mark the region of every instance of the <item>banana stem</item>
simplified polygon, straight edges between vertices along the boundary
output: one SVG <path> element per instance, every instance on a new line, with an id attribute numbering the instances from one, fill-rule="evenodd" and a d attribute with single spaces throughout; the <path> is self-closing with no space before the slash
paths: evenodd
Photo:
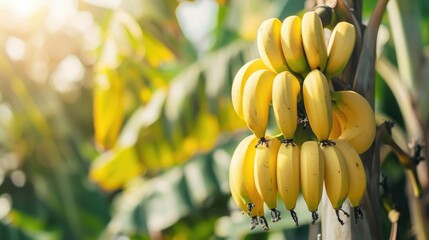
<path id="1" fill-rule="evenodd" d="M 421 198 L 422 194 L 422 187 L 418 177 L 416 168 L 415 167 L 407 170 L 406 170 L 408 177 L 408 178 L 411 182 L 412 190 L 413 188 L 413 193 L 416 198 Z"/>
<path id="2" fill-rule="evenodd" d="M 335 19 L 333 10 L 330 6 L 326 5 L 319 5 L 315 7 L 314 11 L 318 14 L 322 21 L 322 23 L 324 27 L 328 27 L 334 21 L 331 21 Z"/>
<path id="3" fill-rule="evenodd" d="M 417 173 L 416 166 L 419 160 L 414 158 L 418 158 L 421 156 L 412 156 L 408 153 L 407 153 L 401 148 L 399 146 L 394 140 L 391 135 L 391 129 L 393 126 L 393 122 L 385 122 L 380 129 L 381 133 L 383 137 L 383 142 L 391 146 L 393 151 L 397 157 L 402 166 L 406 167 L 407 175 L 409 180 L 412 185 L 414 196 L 418 198 L 422 196 L 422 189 Z"/>
<path id="4" fill-rule="evenodd" d="M 388 214 L 389 221 L 391 222 L 391 230 L 389 239 L 391 240 L 395 240 L 397 237 L 398 219 L 399 221 L 400 212 L 399 212 L 395 209 L 394 204 L 392 200 L 392 195 L 391 195 L 387 186 L 387 177 L 382 174 L 383 178 L 382 182 L 379 184 L 383 186 L 382 200 L 383 206 L 386 211 Z"/>
<path id="5" fill-rule="evenodd" d="M 391 221 L 392 225 L 390 235 L 390 240 L 396 240 L 397 238 L 398 222 L 399 216 L 399 212 L 395 211 L 397 210 L 393 210 L 389 212 L 389 220 Z"/>
<path id="6" fill-rule="evenodd" d="M 396 222 L 394 223 L 392 223 L 391 233 L 390 234 L 390 238 L 388 239 L 392 240 L 396 240 L 397 239 L 397 235 L 398 223 Z"/>

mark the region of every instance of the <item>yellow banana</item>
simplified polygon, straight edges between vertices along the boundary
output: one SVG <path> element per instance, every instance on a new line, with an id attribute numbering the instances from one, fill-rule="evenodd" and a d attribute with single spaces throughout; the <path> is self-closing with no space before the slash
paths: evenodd
<path id="1" fill-rule="evenodd" d="M 283 22 L 281 28 L 281 43 L 284 57 L 285 57 L 287 64 L 292 71 L 299 73 L 306 73 L 309 71 L 309 67 L 307 63 L 302 41 L 301 28 L 301 17 L 293 15 L 286 18 Z"/>
<path id="2" fill-rule="evenodd" d="M 330 201 L 332 206 L 335 210 L 338 220 L 342 225 L 344 224 L 343 220 L 339 217 L 339 211 L 342 210 L 349 218 L 349 214 L 344 211 L 341 208 L 344 202 L 347 197 L 349 190 L 349 178 L 347 164 L 342 153 L 335 145 L 336 144 L 331 142 L 326 144 L 322 144 L 321 149 L 322 149 L 325 161 L 324 164 L 324 175 L 325 187 L 328 198 Z"/>
<path id="3" fill-rule="evenodd" d="M 322 23 L 320 18 L 316 12 L 312 11 L 305 13 L 302 18 L 302 41 L 308 65 L 309 65 L 310 69 L 318 69 L 323 72 L 325 68 L 327 61 L 327 51 L 325 42 L 324 31 Z"/>
<path id="4" fill-rule="evenodd" d="M 254 170 L 253 172 L 254 164 L 255 149 L 254 145 L 259 140 L 252 135 L 245 138 L 239 143 L 232 156 L 230 164 L 229 173 L 229 180 L 231 193 L 233 193 L 243 199 L 247 207 L 247 211 L 248 215 L 251 215 L 255 206 L 258 201 L 262 201 L 257 192 L 254 180 Z M 240 204 L 236 204 L 240 207 L 241 208 Z"/>
<path id="5" fill-rule="evenodd" d="M 287 71 L 285 71 L 278 74 L 277 75 L 274 80 L 272 90 L 272 103 L 274 115 L 278 126 L 287 141 L 292 142 L 296 130 L 297 124 L 297 99 L 300 92 L 300 84 L 297 78 L 291 73 Z"/>
<path id="6" fill-rule="evenodd" d="M 308 74 L 304 80 L 303 85 L 303 97 L 305 109 L 311 129 L 319 140 L 320 141 L 324 141 L 328 139 L 331 132 L 332 126 L 332 106 L 329 87 L 327 79 L 321 71 L 315 69 Z"/>
<path id="7" fill-rule="evenodd" d="M 347 165 L 348 170 L 349 182 L 349 188 L 348 199 L 352 207 L 354 208 L 355 222 L 360 218 L 361 219 L 363 218 L 363 214 L 360 208 L 360 202 L 363 197 L 366 190 L 366 186 L 367 182 L 364 166 L 359 155 L 351 144 L 344 140 L 338 139 L 332 141 L 336 144 L 335 146 L 340 150 L 344 157 Z"/>
<path id="8" fill-rule="evenodd" d="M 298 146 L 294 144 L 281 144 L 278 150 L 277 159 L 277 187 L 279 194 L 285 205 L 286 209 L 290 211 L 292 218 L 298 227 L 298 219 L 296 214 L 294 210 L 296 206 L 297 199 L 299 194 L 300 182 L 300 151 Z"/>
<path id="9" fill-rule="evenodd" d="M 231 91 L 231 94 L 232 104 L 235 111 L 240 118 L 244 120 L 242 101 L 243 94 L 245 83 L 246 85 L 247 80 L 252 73 L 258 70 L 267 69 L 261 58 L 257 58 L 248 62 L 239 69 L 235 76 L 233 80 Z"/>
<path id="10" fill-rule="evenodd" d="M 243 112 L 245 121 L 249 129 L 254 133 L 256 137 L 260 138 L 260 143 L 266 143 L 265 136 L 266 129 L 268 124 L 269 112 L 272 96 L 272 87 L 273 81 L 276 75 L 274 72 L 267 70 L 259 70 L 251 74 L 246 83 L 243 93 Z"/>
<path id="11" fill-rule="evenodd" d="M 307 141 L 302 144 L 300 154 L 300 177 L 301 191 L 304 199 L 307 205 L 309 211 L 312 212 L 313 224 L 317 221 L 318 217 L 317 211 L 322 195 L 324 175 L 324 158 L 323 154 L 316 141 Z"/>
<path id="12" fill-rule="evenodd" d="M 353 91 L 348 90 L 346 91 L 342 91 L 332 92 L 331 95 L 333 102 L 333 112 L 338 119 L 341 127 L 341 135 L 337 138 L 345 140 L 352 144 L 356 151 L 360 154 L 366 151 L 372 144 L 375 138 L 376 128 L 375 115 L 370 105 L 364 97 Z"/>
<path id="13" fill-rule="evenodd" d="M 277 210 L 277 180 L 276 176 L 277 158 L 277 153 L 280 146 L 280 142 L 276 139 L 270 139 L 270 136 L 265 138 L 270 142 L 269 147 L 266 145 L 260 145 L 256 147 L 255 162 L 255 180 L 256 190 L 258 191 L 259 195 L 271 211 L 271 221 L 276 222 L 281 219 L 280 215 L 280 211 Z"/>
<path id="14" fill-rule="evenodd" d="M 271 18 L 262 22 L 259 28 L 257 36 L 257 45 L 260 56 L 267 67 L 273 71 L 277 73 L 284 71 L 289 69 L 283 54 L 280 35 L 282 23 L 279 19 L 275 18 Z"/>
<path id="15" fill-rule="evenodd" d="M 266 145 L 260 145 L 256 147 L 254 170 L 255 182 L 256 188 L 260 196 L 267 206 L 271 211 L 272 222 L 278 222 L 281 218 L 280 213 L 277 209 L 277 180 L 276 175 L 277 157 L 277 153 L 280 146 L 280 142 L 276 139 L 270 139 L 270 137 L 265 137 L 269 142 L 269 147 Z"/>
<path id="16" fill-rule="evenodd" d="M 334 28 L 330 37 L 328 45 L 328 58 L 326 67 L 325 74 L 329 77 L 340 74 L 348 62 L 354 48 L 356 39 L 354 25 L 347 22 L 339 22 Z"/>

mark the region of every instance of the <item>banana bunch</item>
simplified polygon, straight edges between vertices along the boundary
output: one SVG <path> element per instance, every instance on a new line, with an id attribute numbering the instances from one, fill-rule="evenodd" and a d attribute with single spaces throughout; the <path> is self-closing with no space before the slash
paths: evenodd
<path id="1" fill-rule="evenodd" d="M 325 41 L 325 32 L 320 18 L 316 12 L 312 11 L 301 16 L 289 16 L 282 22 L 276 18 L 267 19 L 261 23 L 257 36 L 257 45 L 259 57 L 248 62 L 239 69 L 233 80 L 231 94 L 233 108 L 239 117 L 244 120 L 252 134 L 241 141 L 232 156 L 229 175 L 231 193 L 235 203 L 251 220 L 251 230 L 260 222 L 264 230 L 270 229 L 264 215 L 264 207 L 269 208 L 272 222 L 281 220 L 281 214 L 277 209 L 278 200 L 282 201 L 297 226 L 298 220 L 295 210 L 298 197 L 301 193 L 312 216 L 313 224 L 318 220 L 318 210 L 324 186 L 331 204 L 336 213 L 339 223 L 345 224 L 340 215 L 351 216 L 341 208 L 347 198 L 353 208 L 356 222 L 363 217 L 359 206 L 366 189 L 366 179 L 365 170 L 359 155 L 368 150 L 374 141 L 376 129 L 374 111 L 364 97 L 351 90 L 334 91 L 331 78 L 341 74 L 354 50 L 356 36 L 354 25 L 346 22 L 340 22 L 334 27 L 327 43 Z M 274 137 L 269 134 L 270 113 L 272 112 L 279 134 Z"/>

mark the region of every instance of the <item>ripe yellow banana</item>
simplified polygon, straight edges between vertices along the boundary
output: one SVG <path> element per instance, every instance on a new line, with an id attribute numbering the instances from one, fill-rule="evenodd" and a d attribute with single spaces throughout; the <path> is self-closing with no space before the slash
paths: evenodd
<path id="1" fill-rule="evenodd" d="M 324 175 L 324 162 L 325 162 L 323 154 L 316 141 L 307 141 L 302 144 L 300 154 L 300 177 L 301 191 L 304 199 L 307 205 L 309 211 L 312 212 L 313 224 L 317 221 L 318 217 L 317 211 L 322 195 Z"/>
<path id="2" fill-rule="evenodd" d="M 297 78 L 291 73 L 287 71 L 285 71 L 278 74 L 277 75 L 274 80 L 272 90 L 272 103 L 274 115 L 278 126 L 287 141 L 292 142 L 294 137 L 297 125 L 297 99 L 300 92 L 300 84 Z"/>
<path id="3" fill-rule="evenodd" d="M 318 69 L 323 72 L 326 66 L 327 60 L 327 51 L 325 42 L 324 31 L 322 23 L 320 18 L 316 12 L 311 11 L 304 14 L 302 18 L 302 41 L 308 65 L 309 65 L 310 69 Z"/>
<path id="4" fill-rule="evenodd" d="M 349 182 L 349 188 L 348 199 L 352 207 L 354 208 L 355 222 L 360 218 L 361 219 L 363 218 L 363 214 L 360 208 L 360 203 L 363 196 L 365 192 L 367 183 L 365 170 L 363 164 L 359 155 L 351 144 L 344 140 L 338 139 L 332 141 L 336 144 L 335 146 L 340 150 L 344 157 L 347 165 L 348 170 Z"/>
<path id="5" fill-rule="evenodd" d="M 302 73 L 306 74 L 310 69 L 307 63 L 302 41 L 301 28 L 301 17 L 294 15 L 286 18 L 283 22 L 281 28 L 281 43 L 284 57 L 285 57 L 287 64 L 291 70 L 298 73 Z"/>
<path id="6" fill-rule="evenodd" d="M 278 150 L 280 146 L 280 142 L 276 139 L 270 139 L 270 137 L 265 137 L 269 142 L 269 147 L 266 145 L 260 145 L 256 147 L 254 170 L 255 182 L 256 188 L 260 196 L 267 206 L 271 211 L 272 222 L 278 222 L 281 218 L 280 213 L 277 209 L 277 180 L 276 176 L 277 156 Z"/>
<path id="7" fill-rule="evenodd" d="M 245 83 L 246 85 L 247 80 L 252 73 L 258 70 L 267 69 L 261 58 L 257 58 L 248 62 L 240 68 L 238 72 L 236 74 L 233 80 L 231 91 L 231 94 L 232 104 L 235 111 L 240 118 L 244 120 L 242 101 L 243 94 Z"/>
<path id="8" fill-rule="evenodd" d="M 254 180 L 254 170 L 253 172 L 254 164 L 255 149 L 254 145 L 257 143 L 258 139 L 252 135 L 245 138 L 239 143 L 232 156 L 230 164 L 229 173 L 229 177 L 230 189 L 233 196 L 237 196 L 242 199 L 245 203 L 247 207 L 247 214 L 251 215 L 255 206 L 258 201 L 262 203 L 262 200 L 257 192 Z M 238 205 L 241 209 L 242 205 L 238 202 Z"/>
<path id="9" fill-rule="evenodd" d="M 328 81 L 322 72 L 316 69 L 309 72 L 304 80 L 303 85 L 303 97 L 305 109 L 311 129 L 319 140 L 319 141 L 323 141 L 328 140 L 332 127 L 332 106 L 329 87 Z"/>
<path id="10" fill-rule="evenodd" d="M 339 212 L 341 209 L 349 218 L 349 214 L 344 211 L 341 208 L 344 202 L 347 197 L 349 190 L 349 178 L 347 164 L 342 153 L 335 145 L 336 144 L 331 142 L 326 144 L 322 144 L 321 149 L 322 149 L 325 161 L 324 164 L 325 170 L 324 175 L 325 187 L 327 194 L 332 206 L 335 210 L 338 220 L 342 225 L 344 224 L 343 220 L 339 217 Z"/>
<path id="11" fill-rule="evenodd" d="M 325 74 L 329 77 L 340 74 L 348 62 L 354 48 L 356 39 L 354 25 L 347 22 L 339 22 L 334 28 L 330 37 L 328 45 L 328 58 L 326 67 Z"/>
<path id="12" fill-rule="evenodd" d="M 298 219 L 296 214 L 294 210 L 296 206 L 297 199 L 299 194 L 300 182 L 300 151 L 298 146 L 294 144 L 281 144 L 278 150 L 277 159 L 277 186 L 279 194 L 284 203 L 286 209 L 290 211 L 292 218 L 298 227 Z"/>
<path id="13" fill-rule="evenodd" d="M 289 69 L 283 54 L 281 42 L 281 29 L 282 23 L 279 19 L 275 18 L 271 18 L 262 22 L 259 28 L 257 36 L 257 45 L 260 56 L 268 68 L 277 73 L 284 71 Z"/>
<path id="14" fill-rule="evenodd" d="M 265 134 L 268 123 L 269 114 L 269 110 L 271 102 L 272 96 L 272 89 L 273 81 L 276 75 L 274 72 L 267 70 L 258 70 L 249 76 L 244 89 L 243 94 L 243 113 L 245 121 L 249 129 L 254 133 L 256 137 L 260 138 L 260 143 L 266 142 L 265 138 Z"/>
<path id="15" fill-rule="evenodd" d="M 372 144 L 375 138 L 376 128 L 375 115 L 370 105 L 366 100 L 366 99 L 356 92 L 348 90 L 349 91 L 339 91 L 330 93 L 333 101 L 334 101 L 333 107 L 334 115 L 338 118 L 341 128 L 341 134 L 339 138 L 347 141 L 352 144 L 356 151 L 360 154 L 366 151 Z"/>

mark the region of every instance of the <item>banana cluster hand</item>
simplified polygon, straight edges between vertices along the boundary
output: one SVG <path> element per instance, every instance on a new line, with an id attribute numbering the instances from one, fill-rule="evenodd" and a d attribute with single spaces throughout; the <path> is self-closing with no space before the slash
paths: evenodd
<path id="1" fill-rule="evenodd" d="M 363 217 L 359 206 L 366 189 L 366 179 L 365 170 L 359 155 L 368 150 L 374 141 L 376 130 L 374 111 L 364 97 L 351 90 L 334 91 L 331 78 L 341 74 L 354 50 L 356 37 L 354 25 L 346 22 L 339 22 L 333 29 L 327 45 L 321 20 L 315 11 L 305 13 L 302 17 L 296 16 L 287 17 L 283 22 L 276 18 L 267 19 L 261 23 L 257 37 L 257 46 L 260 57 L 250 61 L 240 68 L 233 81 L 231 94 L 233 107 L 239 117 L 245 121 L 252 134 L 241 141 L 232 157 L 229 175 L 231 194 L 236 205 L 251 218 L 251 230 L 260 222 L 265 230 L 270 229 L 264 215 L 264 205 L 270 210 L 272 222 L 278 222 L 282 217 L 277 209 L 278 197 L 282 200 L 297 226 L 298 218 L 294 210 L 300 191 L 315 223 L 319 217 L 317 212 L 324 186 L 340 223 L 344 223 L 340 215 L 340 211 L 349 216 L 341 207 L 347 198 L 353 207 L 356 221 Z M 271 108 L 280 134 L 273 138 L 268 133 Z"/>

